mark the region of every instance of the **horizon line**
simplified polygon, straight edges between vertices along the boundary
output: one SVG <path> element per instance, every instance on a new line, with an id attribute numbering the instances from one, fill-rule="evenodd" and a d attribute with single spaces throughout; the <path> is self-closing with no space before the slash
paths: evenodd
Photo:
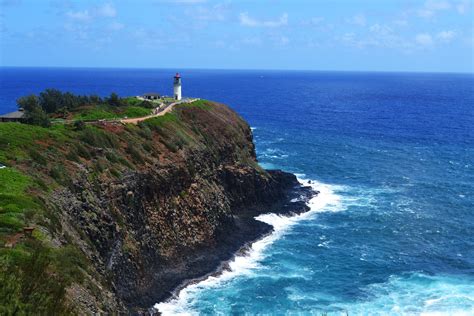
<path id="1" fill-rule="evenodd" d="M 432 74 L 453 74 L 474 75 L 474 70 L 465 72 L 455 71 L 433 71 L 411 70 L 340 70 L 302 69 L 290 69 L 268 68 L 211 68 L 189 67 L 141 67 L 143 66 L 138 67 L 106 66 L 20 66 L 0 65 L 0 68 L 41 68 L 48 69 L 52 68 L 63 69 L 119 69 L 128 70 L 126 69 L 134 70 L 132 69 L 148 70 L 171 70 L 175 71 L 188 70 L 203 70 L 226 71 L 278 71 L 285 72 L 283 71 L 294 72 L 330 72 L 363 73 L 409 73 Z"/>

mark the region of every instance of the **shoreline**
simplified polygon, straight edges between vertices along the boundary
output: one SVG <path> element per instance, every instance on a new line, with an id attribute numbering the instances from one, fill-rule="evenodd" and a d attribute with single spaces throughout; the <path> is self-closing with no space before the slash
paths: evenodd
<path id="1" fill-rule="evenodd" d="M 277 234 L 281 229 L 271 224 L 263 218 L 267 216 L 285 218 L 290 220 L 307 214 L 312 212 L 310 205 L 311 200 L 319 196 L 320 192 L 312 186 L 313 182 L 310 180 L 304 180 L 297 178 L 299 185 L 293 188 L 291 194 L 283 205 L 281 209 L 273 209 L 270 211 L 258 214 L 252 218 L 253 221 L 267 225 L 270 229 L 261 233 L 258 237 L 244 243 L 238 250 L 234 252 L 231 258 L 222 261 L 213 271 L 202 276 L 184 281 L 174 289 L 169 297 L 156 303 L 147 310 L 151 315 L 160 315 L 165 311 L 159 309 L 159 305 L 172 304 L 172 302 L 180 299 L 180 295 L 188 288 L 192 287 L 212 279 L 212 281 L 219 280 L 227 273 L 237 272 L 232 269 L 232 264 L 237 262 L 240 257 L 242 260 L 249 259 L 255 249 L 252 248 L 259 243 L 263 243 L 268 239 L 279 239 Z"/>

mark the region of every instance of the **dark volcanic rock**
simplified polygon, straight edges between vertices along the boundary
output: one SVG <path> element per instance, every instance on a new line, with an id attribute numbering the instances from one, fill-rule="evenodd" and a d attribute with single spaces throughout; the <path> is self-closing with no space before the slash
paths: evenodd
<path id="1" fill-rule="evenodd" d="M 94 308 L 84 306 L 86 312 L 117 312 L 134 311 L 145 311 L 155 303 L 166 299 L 172 295 L 173 290 L 185 282 L 212 272 L 224 261 L 229 260 L 245 244 L 255 240 L 271 231 L 271 226 L 253 219 L 259 214 L 273 212 L 284 214 L 300 213 L 308 210 L 305 201 L 315 194 L 309 187 L 301 187 L 294 175 L 277 170 L 265 171 L 258 166 L 250 128 L 238 115 L 225 106 L 213 103 L 206 109 L 195 107 L 185 107 L 175 110 L 180 124 L 155 127 L 150 124 L 153 134 L 148 143 L 152 153 L 141 163 L 124 171 L 119 179 L 101 178 L 95 181 L 89 176 L 90 170 L 84 167 L 79 170 L 69 187 L 64 187 L 54 192 L 53 206 L 61 211 L 61 220 L 64 237 L 79 246 L 93 264 L 93 274 L 104 289 L 104 293 L 112 293 L 108 301 L 109 307 Z M 300 201 L 291 203 L 290 200 L 297 197 Z M 175 140 L 179 134 L 183 143 Z M 94 296 L 100 302 L 100 293 Z"/>

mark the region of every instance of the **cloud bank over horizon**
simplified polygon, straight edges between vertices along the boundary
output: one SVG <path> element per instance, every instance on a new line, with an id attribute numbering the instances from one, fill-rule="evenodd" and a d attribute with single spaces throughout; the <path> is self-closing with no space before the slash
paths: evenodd
<path id="1" fill-rule="evenodd" d="M 299 0 L 293 1 L 263 0 L 259 1 L 169 0 L 116 1 L 64 0 L 37 1 L 31 0 L 0 0 L 0 66 L 34 66 L 194 68 L 296 69 L 319 70 L 415 71 L 474 72 L 473 57 L 474 47 L 473 2 L 469 0 L 385 1 L 323 1 L 319 2 Z"/>

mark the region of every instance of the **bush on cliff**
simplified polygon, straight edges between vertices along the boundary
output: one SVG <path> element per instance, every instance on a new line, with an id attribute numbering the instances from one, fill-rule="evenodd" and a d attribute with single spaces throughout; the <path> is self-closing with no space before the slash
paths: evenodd
<path id="1" fill-rule="evenodd" d="M 56 89 L 46 89 L 38 95 L 31 95 L 20 97 L 17 101 L 18 106 L 25 111 L 25 123 L 46 127 L 50 127 L 50 118 L 55 118 L 54 122 L 58 124 L 60 118 L 65 119 L 93 120 L 110 119 L 114 119 L 126 117 L 139 117 L 151 114 L 151 109 L 156 107 L 156 103 L 142 101 L 135 97 L 122 98 L 113 92 L 110 96 L 104 99 L 96 95 L 87 96 L 85 95 L 78 95 L 68 92 L 62 92 Z"/>
<path id="2" fill-rule="evenodd" d="M 73 315 L 73 310 L 66 298 L 66 287 L 73 282 L 79 282 L 83 279 L 81 269 L 86 266 L 83 255 L 73 248 L 67 247 L 54 250 L 44 246 L 41 242 L 31 239 L 22 248 L 11 251 L 0 250 L 0 315 Z"/>

